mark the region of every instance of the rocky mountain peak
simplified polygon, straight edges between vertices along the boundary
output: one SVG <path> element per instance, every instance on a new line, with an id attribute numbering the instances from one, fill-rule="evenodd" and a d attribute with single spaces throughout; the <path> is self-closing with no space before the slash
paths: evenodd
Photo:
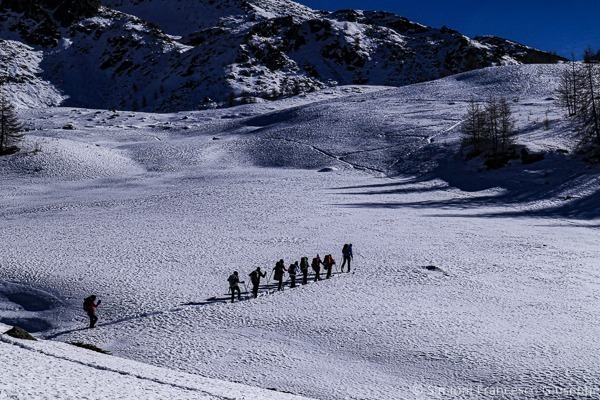
<path id="1" fill-rule="evenodd" d="M 431 28 L 389 12 L 344 10 L 332 13 L 314 10 L 289 0 L 3 0 L 0 4 L 0 39 L 10 39 L 31 46 L 42 55 L 30 55 L 39 64 L 25 69 L 15 64 L 13 71 L 27 71 L 27 81 L 32 85 L 31 71 L 43 71 L 36 75 L 41 87 L 52 86 L 68 100 L 64 104 L 83 107 L 162 111 L 228 106 L 251 101 L 265 101 L 315 90 L 330 85 L 360 84 L 398 86 L 430 80 L 469 70 L 497 65 L 561 61 L 560 57 L 503 39 L 490 37 L 469 38 L 450 28 Z"/>

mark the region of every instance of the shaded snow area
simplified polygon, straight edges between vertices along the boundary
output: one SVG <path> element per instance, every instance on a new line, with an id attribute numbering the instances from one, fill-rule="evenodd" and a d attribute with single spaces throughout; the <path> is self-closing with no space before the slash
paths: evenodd
<path id="1" fill-rule="evenodd" d="M 320 399 L 596 399 L 600 397 L 596 316 L 600 302 L 598 165 L 588 165 L 572 155 L 571 130 L 553 101 L 561 66 L 515 66 L 484 70 L 399 89 L 339 88 L 281 101 L 199 112 L 151 114 L 73 109 L 20 110 L 30 130 L 23 152 L 0 160 L 0 209 L 3 250 L 0 271 L 0 323 L 27 327 L 44 341 L 30 343 L 0 335 L 0 398 L 104 398 L 285 399 L 297 396 Z M 481 160 L 462 161 L 459 126 L 471 98 L 484 101 L 491 96 L 509 97 L 519 127 L 518 145 L 546 155 L 545 160 L 526 165 L 517 160 L 502 169 L 486 171 Z M 353 243 L 352 273 L 335 272 L 332 278 L 278 291 L 269 272 L 282 257 L 287 265 L 305 256 L 332 254 L 340 265 L 342 244 Z M 259 265 L 269 273 L 257 299 L 249 299 L 242 283 L 242 302 L 229 303 L 227 277 L 236 269 L 248 284 L 248 274 Z M 101 300 L 98 326 L 90 331 L 81 303 L 92 292 Z M 112 353 L 112 357 L 73 347 L 68 342 L 88 342 Z"/>

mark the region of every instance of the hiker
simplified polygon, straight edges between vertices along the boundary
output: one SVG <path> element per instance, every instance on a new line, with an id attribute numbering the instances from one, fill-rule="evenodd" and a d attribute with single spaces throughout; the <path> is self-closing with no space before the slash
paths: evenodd
<path id="1" fill-rule="evenodd" d="M 291 283 L 290 287 L 293 288 L 297 287 L 296 286 L 296 275 L 299 268 L 298 263 L 298 261 L 294 262 L 296 263 L 290 265 L 288 269 L 288 272 Z"/>
<path id="2" fill-rule="evenodd" d="M 309 265 L 308 261 L 308 257 L 302 257 L 301 260 L 300 265 L 300 269 L 303 275 L 302 282 L 303 286 L 307 284 L 308 273 Z"/>
<path id="3" fill-rule="evenodd" d="M 333 266 L 336 263 L 331 254 L 327 254 L 324 259 L 323 264 L 324 268 L 327 272 L 326 277 L 327 280 L 331 277 Z"/>
<path id="4" fill-rule="evenodd" d="M 257 299 L 260 282 L 261 277 L 265 278 L 267 274 L 266 275 L 266 270 L 265 272 L 261 272 L 261 268 L 257 267 L 254 271 L 249 274 L 253 287 L 252 288 L 253 297 Z"/>
<path id="5" fill-rule="evenodd" d="M 235 293 L 237 290 L 238 296 L 238 301 L 241 301 L 241 291 L 239 287 L 239 283 L 244 283 L 244 281 L 240 281 L 239 279 L 238 272 L 234 271 L 232 275 L 229 276 L 228 280 L 231 293 L 231 300 L 232 304 L 234 301 Z"/>
<path id="6" fill-rule="evenodd" d="M 343 247 L 342 251 L 343 257 L 343 262 L 341 266 L 341 273 L 342 271 L 343 273 L 346 262 L 348 263 L 348 272 L 350 272 L 350 268 L 352 257 L 353 259 L 352 248 L 352 244 L 345 244 Z"/>
<path id="7" fill-rule="evenodd" d="M 83 305 L 83 309 L 86 311 L 89 318 L 90 319 L 90 323 L 89 328 L 94 328 L 98 318 L 95 314 L 95 309 L 101 304 L 101 300 L 98 300 L 97 304 L 96 302 L 96 295 L 91 295 L 85 299 Z"/>
<path id="8" fill-rule="evenodd" d="M 317 254 L 318 255 L 314 258 L 313 259 L 311 265 L 312 268 L 315 273 L 315 282 L 319 280 L 321 280 L 320 273 L 320 267 L 322 263 L 322 262 L 319 255 Z"/>
<path id="9" fill-rule="evenodd" d="M 274 273 L 274 280 L 278 281 L 278 291 L 284 290 L 283 289 L 283 278 L 286 270 L 285 265 L 283 258 L 282 260 L 278 261 L 273 269 Z"/>

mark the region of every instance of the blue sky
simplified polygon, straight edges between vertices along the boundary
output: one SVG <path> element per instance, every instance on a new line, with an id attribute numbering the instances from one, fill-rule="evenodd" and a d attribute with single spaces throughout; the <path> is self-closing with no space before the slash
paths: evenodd
<path id="1" fill-rule="evenodd" d="M 331 11 L 342 9 L 386 10 L 401 15 L 419 23 L 438 28 L 445 25 L 471 37 L 478 35 L 493 35 L 510 39 L 546 51 L 552 51 L 569 58 L 573 51 L 579 59 L 585 48 L 591 45 L 595 49 L 600 49 L 600 0 L 505 0 L 500 1 L 472 0 L 298 0 L 294 0 L 311 8 Z"/>

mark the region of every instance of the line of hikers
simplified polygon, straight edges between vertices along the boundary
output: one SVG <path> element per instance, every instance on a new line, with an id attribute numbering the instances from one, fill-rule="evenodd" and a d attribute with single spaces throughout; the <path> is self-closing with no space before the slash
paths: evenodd
<path id="1" fill-rule="evenodd" d="M 279 260 L 273 269 L 274 280 L 278 282 L 278 291 L 283 290 L 283 279 L 286 271 L 289 276 L 291 289 L 296 287 L 296 276 L 300 271 L 302 274 L 302 285 L 308 284 L 309 263 L 307 257 L 302 257 L 300 263 L 297 261 L 286 268 L 283 259 Z M 313 260 L 310 265 L 315 274 L 314 282 L 321 280 L 321 265 L 327 272 L 325 278 L 330 279 L 333 267 L 336 263 L 335 259 L 329 254 L 325 256 L 322 261 L 318 254 Z M 96 308 L 101 304 L 101 300 L 96 301 L 96 295 L 92 295 L 84 299 L 83 309 L 88 315 L 90 322 L 89 327 L 94 328 L 97 322 L 98 318 L 95 313 Z M 249 274 L 251 280 L 253 297 L 257 298 L 261 279 L 267 276 L 266 271 L 262 271 L 259 266 L 254 271 Z M 231 294 L 231 302 L 234 302 L 236 291 L 239 300 L 241 300 L 241 292 L 239 284 L 245 282 L 240 280 L 237 270 L 228 278 Z M 343 261 L 340 270 L 344 273 L 344 268 L 347 262 L 349 273 L 351 268 L 351 260 L 353 259 L 352 244 L 344 244 L 342 251 Z"/>
<path id="2" fill-rule="evenodd" d="M 286 269 L 284 259 L 278 261 L 272 271 L 274 281 L 278 282 L 278 291 L 283 290 L 285 272 L 289 274 L 290 286 L 292 288 L 296 287 L 296 277 L 300 272 L 302 275 L 302 285 L 306 285 L 308 282 L 309 266 L 308 257 L 302 257 L 300 262 L 297 261 L 291 264 Z M 332 273 L 333 267 L 337 263 L 331 254 L 327 254 L 322 261 L 318 253 L 309 265 L 315 273 L 314 282 L 321 280 L 321 265 L 326 272 L 325 279 L 329 279 Z M 231 300 L 233 304 L 236 292 L 239 301 L 241 299 L 241 290 L 238 284 L 246 282 L 240 280 L 238 272 L 234 271 L 228 278 Z M 262 271 L 260 267 L 253 271 L 249 275 L 252 285 L 252 293 L 255 299 L 258 295 L 261 278 L 265 278 L 267 275 L 266 271 Z M 351 260 L 353 259 L 352 244 L 344 244 L 342 251 L 343 261 L 340 270 L 344 273 L 344 268 L 347 262 L 349 273 L 351 268 Z"/>

